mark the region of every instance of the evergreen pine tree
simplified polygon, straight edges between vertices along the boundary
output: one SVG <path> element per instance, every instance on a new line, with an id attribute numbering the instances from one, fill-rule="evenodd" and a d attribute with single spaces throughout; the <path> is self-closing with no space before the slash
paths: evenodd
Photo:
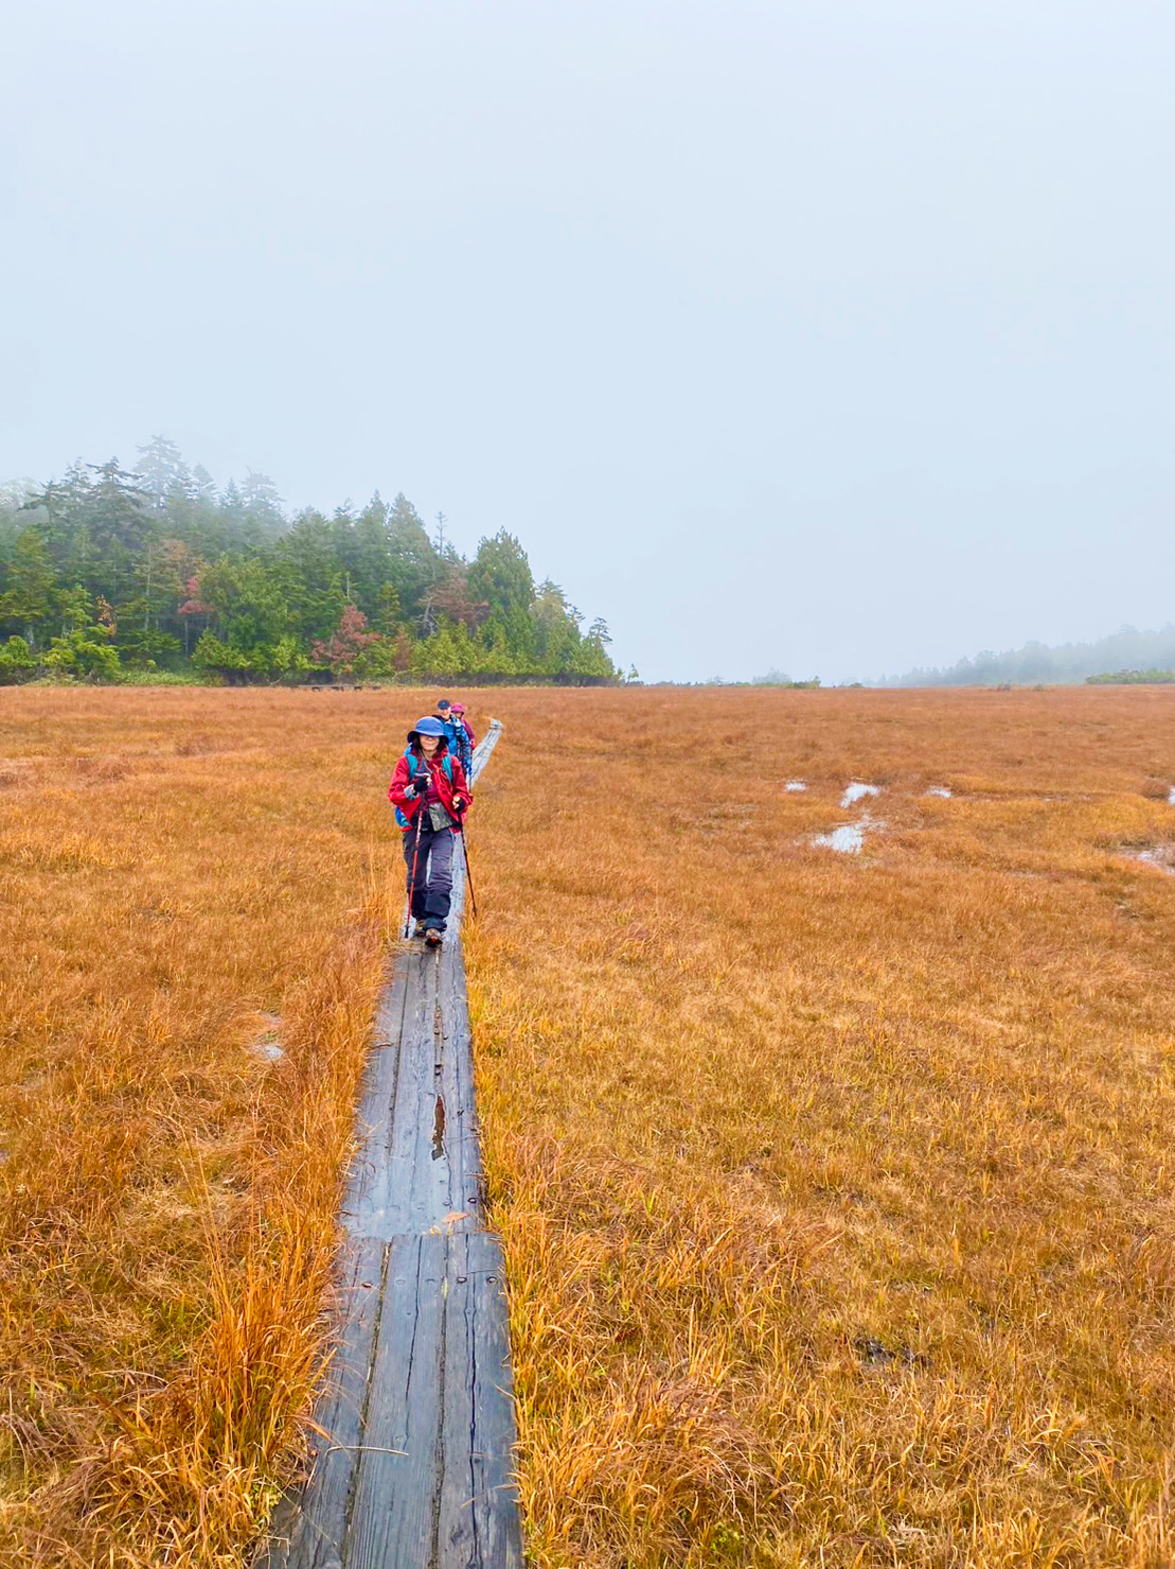
<path id="1" fill-rule="evenodd" d="M 6 576 L 7 586 L 0 598 L 0 620 L 24 636 L 31 648 L 36 649 L 39 644 L 39 635 L 45 632 L 53 610 L 55 579 L 53 563 L 43 538 L 36 528 L 30 527 L 23 530 L 16 539 L 13 555 Z"/>
<path id="2" fill-rule="evenodd" d="M 281 528 L 285 522 L 282 500 L 272 480 L 264 473 L 249 469 L 240 488 L 241 509 L 253 521 L 272 531 Z"/>
<path id="3" fill-rule="evenodd" d="M 405 617 L 409 622 L 421 626 L 427 634 L 436 625 L 436 614 L 426 604 L 427 593 L 441 574 L 441 567 L 422 521 L 411 502 L 401 493 L 396 496 L 387 520 L 390 563 L 390 580 L 395 583 Z"/>
<path id="4" fill-rule="evenodd" d="M 134 471 L 139 487 L 152 498 L 155 509 L 162 512 L 170 496 L 187 496 L 193 488 L 192 476 L 183 460 L 177 445 L 162 435 L 154 435 L 146 445 L 136 448 L 140 455 Z"/>
<path id="5" fill-rule="evenodd" d="M 192 491 L 193 499 L 205 507 L 216 507 L 218 500 L 216 486 L 212 476 L 202 464 L 195 464 L 191 471 Z"/>

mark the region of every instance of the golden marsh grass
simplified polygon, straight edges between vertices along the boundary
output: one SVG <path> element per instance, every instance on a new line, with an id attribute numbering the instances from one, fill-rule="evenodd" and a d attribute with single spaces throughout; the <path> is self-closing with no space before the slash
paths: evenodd
<path id="1" fill-rule="evenodd" d="M 1175 838 L 1175 692 L 1043 692 L 610 693 L 502 696 L 508 738 L 481 790 L 477 834 L 483 917 L 467 941 L 494 1215 L 507 1240 L 529 1547 L 543 1569 L 652 1569 L 663 1566 L 1154 1566 L 1172 1563 L 1170 1468 L 1175 1386 L 1175 1215 L 1171 1200 L 1171 1130 L 1175 1122 L 1175 880 L 1129 852 Z M 886 823 L 855 857 L 812 846 L 812 838 L 863 810 Z M 880 784 L 884 794 L 843 812 L 838 802 L 850 779 Z"/>
<path id="2" fill-rule="evenodd" d="M 402 729 L 398 702 L 372 695 L 160 691 L 6 691 L 0 694 L 0 967 L 4 1050 L 0 1058 L 0 1379 L 0 1555 L 11 1564 L 234 1564 L 263 1521 L 298 1437 L 295 1422 L 319 1363 L 339 1179 L 351 1141 L 355 1094 L 384 960 L 385 862 L 394 845 L 382 792 Z"/>
<path id="3" fill-rule="evenodd" d="M 1175 1088 L 1175 879 L 1131 854 L 1175 840 L 1175 692 L 1106 689 L 1032 693 L 507 691 L 476 701 L 508 726 L 479 792 L 470 834 L 481 916 L 466 936 L 494 1220 L 507 1241 L 528 1544 L 539 1569 L 733 1565 L 1155 1568 L 1170 1563 L 1175 1257 L 1169 1146 Z M 401 874 L 383 789 L 406 725 L 436 694 L 25 690 L 0 693 L 0 979 L 5 1050 L 0 1058 L 0 1551 L 11 1564 L 238 1564 L 293 1456 L 321 1351 L 335 1203 Z M 852 858 L 810 842 L 865 809 L 885 823 Z M 849 779 L 880 783 L 883 795 L 842 812 Z"/>

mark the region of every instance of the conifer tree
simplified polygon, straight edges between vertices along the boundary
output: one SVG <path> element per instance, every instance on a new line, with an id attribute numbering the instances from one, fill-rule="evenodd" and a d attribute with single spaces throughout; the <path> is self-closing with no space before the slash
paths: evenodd
<path id="1" fill-rule="evenodd" d="M 390 564 L 390 580 L 395 583 L 406 620 L 421 627 L 427 633 L 436 626 L 435 613 L 426 604 L 427 592 L 441 575 L 441 569 L 431 541 L 415 508 L 402 492 L 394 498 L 387 522 Z"/>
<path id="2" fill-rule="evenodd" d="M 203 465 L 197 463 L 192 469 L 191 474 L 193 499 L 204 507 L 215 507 L 217 500 L 217 493 L 215 483 L 211 475 Z"/>
<path id="3" fill-rule="evenodd" d="M 272 480 L 264 473 L 249 469 L 240 487 L 240 501 L 242 509 L 251 519 L 260 524 L 272 528 L 280 527 L 285 521 L 281 498 Z"/>
<path id="4" fill-rule="evenodd" d="M 251 469 L 242 485 L 231 479 L 220 497 L 206 468 L 188 470 L 174 443 L 159 434 L 140 448 L 135 472 L 124 471 L 115 459 L 96 465 L 76 463 L 47 485 L 0 489 L 0 681 L 27 679 L 29 672 L 53 668 L 94 678 L 116 678 L 120 655 L 128 663 L 183 668 L 188 662 L 233 681 L 295 679 L 317 658 L 338 672 L 403 679 L 411 672 L 455 680 L 528 677 L 592 681 L 616 679 L 603 621 L 581 633 L 581 616 L 557 584 L 545 580 L 537 589 L 522 543 L 505 529 L 481 541 L 474 560 L 465 562 L 439 524 L 434 541 L 411 502 L 400 492 L 389 507 L 376 492 L 362 511 L 345 502 L 328 517 L 309 509 L 288 523 L 273 481 Z"/>
<path id="5" fill-rule="evenodd" d="M 0 598 L 0 622 L 10 624 L 12 630 L 20 632 L 33 650 L 37 647 L 39 635 L 48 624 L 53 610 L 55 575 L 52 560 L 40 532 L 34 527 L 24 529 L 17 537 L 12 559 L 6 575 L 7 586 Z"/>
<path id="6" fill-rule="evenodd" d="M 154 435 L 146 445 L 136 448 L 141 456 L 135 466 L 134 473 L 140 488 L 152 498 L 155 509 L 160 512 L 166 507 L 169 497 L 190 495 L 194 491 L 193 478 L 182 458 L 178 445 L 161 435 Z"/>

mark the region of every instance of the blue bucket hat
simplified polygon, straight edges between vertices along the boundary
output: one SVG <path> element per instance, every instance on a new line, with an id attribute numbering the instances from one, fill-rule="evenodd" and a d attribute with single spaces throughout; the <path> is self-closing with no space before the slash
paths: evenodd
<path id="1" fill-rule="evenodd" d="M 442 722 L 433 716 L 425 716 L 420 719 L 409 733 L 407 738 L 409 742 L 422 735 L 444 738 L 446 733 Z"/>

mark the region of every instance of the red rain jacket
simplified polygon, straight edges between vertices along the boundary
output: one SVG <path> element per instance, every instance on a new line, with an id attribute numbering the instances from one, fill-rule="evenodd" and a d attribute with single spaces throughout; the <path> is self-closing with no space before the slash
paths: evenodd
<path id="1" fill-rule="evenodd" d="M 406 832 L 413 824 L 421 803 L 420 798 L 406 796 L 405 792 L 423 754 L 413 752 L 402 755 L 398 761 L 388 789 L 388 798 L 397 808 L 397 825 Z M 451 756 L 452 784 L 441 762 L 442 752 L 437 752 L 429 765 L 439 797 L 451 817 L 457 818 L 455 802 L 460 800 L 467 810 L 472 798 L 472 792 L 458 757 Z M 459 830 L 454 820 L 453 833 Z"/>

